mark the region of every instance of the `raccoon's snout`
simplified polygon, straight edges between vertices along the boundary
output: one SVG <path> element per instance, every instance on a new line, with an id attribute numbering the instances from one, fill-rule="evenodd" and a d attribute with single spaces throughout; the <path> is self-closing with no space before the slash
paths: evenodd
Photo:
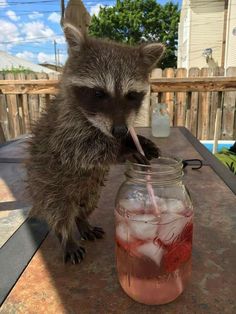
<path id="1" fill-rule="evenodd" d="M 119 125 L 117 126 L 113 126 L 112 130 L 112 134 L 115 138 L 119 138 L 118 139 L 123 137 L 127 135 L 128 129 L 126 125 Z"/>

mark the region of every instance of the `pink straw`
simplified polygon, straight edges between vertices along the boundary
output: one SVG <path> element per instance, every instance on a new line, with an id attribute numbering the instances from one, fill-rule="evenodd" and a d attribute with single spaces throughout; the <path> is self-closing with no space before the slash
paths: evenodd
<path id="1" fill-rule="evenodd" d="M 160 210 L 158 208 L 155 197 L 154 191 L 152 185 L 149 181 L 150 181 L 151 177 L 150 175 L 147 175 L 147 190 L 152 203 L 155 210 L 158 216 L 162 215 L 161 214 Z M 132 138 L 138 151 L 144 156 L 145 156 L 145 154 L 140 143 L 137 135 L 134 128 L 132 127 L 130 127 L 129 130 Z"/>

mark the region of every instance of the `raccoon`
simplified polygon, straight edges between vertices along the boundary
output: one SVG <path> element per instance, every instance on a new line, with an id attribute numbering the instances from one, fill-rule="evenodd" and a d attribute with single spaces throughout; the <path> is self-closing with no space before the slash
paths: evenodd
<path id="1" fill-rule="evenodd" d="M 88 217 L 96 207 L 105 176 L 109 169 L 109 165 L 124 161 L 128 159 L 141 163 L 147 163 L 149 158 L 158 157 L 158 148 L 149 140 L 143 137 L 138 136 L 147 158 L 138 153 L 127 129 L 132 126 L 141 106 L 144 97 L 148 89 L 148 75 L 164 52 L 164 46 L 158 43 L 152 43 L 134 47 L 106 40 L 92 38 L 81 33 L 79 29 L 69 24 L 64 24 L 64 31 L 68 46 L 68 57 L 59 85 L 59 92 L 54 102 L 46 110 L 33 128 L 32 135 L 29 145 L 29 158 L 26 165 L 29 191 L 32 198 L 33 206 L 29 215 L 44 219 L 57 236 L 63 249 L 64 262 L 79 263 L 83 260 L 86 251 L 81 244 L 81 239 L 89 240 L 100 239 L 105 235 L 102 227 L 92 227 L 88 221 Z"/>

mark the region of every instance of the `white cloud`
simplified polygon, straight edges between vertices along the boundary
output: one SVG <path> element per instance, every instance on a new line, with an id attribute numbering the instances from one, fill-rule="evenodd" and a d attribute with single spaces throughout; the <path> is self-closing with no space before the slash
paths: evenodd
<path id="1" fill-rule="evenodd" d="M 47 54 L 43 52 L 39 52 L 41 53 L 38 53 L 37 58 L 39 63 L 50 63 L 55 64 L 55 55 L 53 54 Z M 67 56 L 66 54 L 59 53 L 59 58 L 60 64 L 64 64 L 66 60 Z"/>
<path id="2" fill-rule="evenodd" d="M 55 63 L 55 58 L 54 54 L 47 54 L 43 52 L 39 52 L 41 53 L 38 53 L 37 58 L 39 63 Z"/>
<path id="3" fill-rule="evenodd" d="M 15 12 L 11 10 L 8 10 L 6 13 L 6 14 L 8 17 L 10 19 L 14 21 L 16 21 L 20 20 L 20 17 L 17 17 Z"/>
<path id="4" fill-rule="evenodd" d="M 66 43 L 64 35 L 57 35 L 57 37 L 56 35 L 54 39 L 56 40 L 57 44 L 65 44 Z"/>
<path id="5" fill-rule="evenodd" d="M 36 11 L 33 12 L 27 16 L 31 19 L 31 20 L 36 19 L 42 18 L 44 15 L 43 14 Z"/>
<path id="6" fill-rule="evenodd" d="M 25 39 L 27 40 L 31 40 L 37 42 L 43 42 L 52 41 L 55 35 L 54 31 L 43 23 L 44 22 L 36 21 L 32 21 L 34 22 L 25 23 L 22 28 L 22 33 L 25 34 Z"/>
<path id="7" fill-rule="evenodd" d="M 33 61 L 35 58 L 35 56 L 32 52 L 28 51 L 22 51 L 24 52 L 17 53 L 16 56 L 18 57 L 29 61 Z"/>
<path id="8" fill-rule="evenodd" d="M 91 6 L 90 11 L 90 15 L 93 16 L 91 15 L 96 15 L 96 17 L 99 13 L 101 7 L 103 7 L 105 6 L 99 3 L 95 4 L 97 5 Z"/>
<path id="9" fill-rule="evenodd" d="M 18 41 L 22 41 L 23 39 L 20 35 L 18 28 L 14 23 L 4 20 L 0 19 L 1 30 L 0 35 L 0 43 L 3 42 L 0 45 L 0 50 L 3 50 L 11 48 L 12 46 L 17 44 Z"/>
<path id="10" fill-rule="evenodd" d="M 61 15 L 55 12 L 53 12 L 48 16 L 48 20 L 55 23 L 60 23 Z"/>
<path id="11" fill-rule="evenodd" d="M 7 0 L 0 0 L 0 7 L 2 7 L 3 8 L 8 6 Z"/>

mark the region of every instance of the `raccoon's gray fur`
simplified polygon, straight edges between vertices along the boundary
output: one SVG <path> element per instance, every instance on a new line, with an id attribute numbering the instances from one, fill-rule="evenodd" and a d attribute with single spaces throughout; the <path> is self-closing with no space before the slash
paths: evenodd
<path id="1" fill-rule="evenodd" d="M 30 156 L 27 163 L 28 185 L 33 202 L 33 207 L 29 215 L 43 218 L 56 233 L 64 250 L 64 261 L 70 260 L 73 264 L 82 261 L 85 252 L 77 238 L 76 230 L 81 238 L 88 239 L 101 238 L 104 233 L 101 228 L 89 226 L 87 218 L 96 206 L 105 175 L 109 169 L 109 165 L 128 158 L 136 158 L 139 162 L 143 161 L 142 157 L 138 154 L 130 137 L 123 126 L 131 126 L 139 110 L 144 96 L 148 88 L 148 77 L 149 73 L 163 52 L 163 46 L 156 43 L 135 47 L 131 47 L 103 40 L 96 39 L 83 36 L 80 31 L 71 25 L 67 24 L 64 29 L 69 48 L 69 56 L 60 82 L 59 93 L 55 100 L 37 122 L 33 129 L 33 135 L 29 148 Z M 156 148 L 150 141 L 140 137 L 144 150 L 149 158 L 156 157 L 158 153 Z"/>

